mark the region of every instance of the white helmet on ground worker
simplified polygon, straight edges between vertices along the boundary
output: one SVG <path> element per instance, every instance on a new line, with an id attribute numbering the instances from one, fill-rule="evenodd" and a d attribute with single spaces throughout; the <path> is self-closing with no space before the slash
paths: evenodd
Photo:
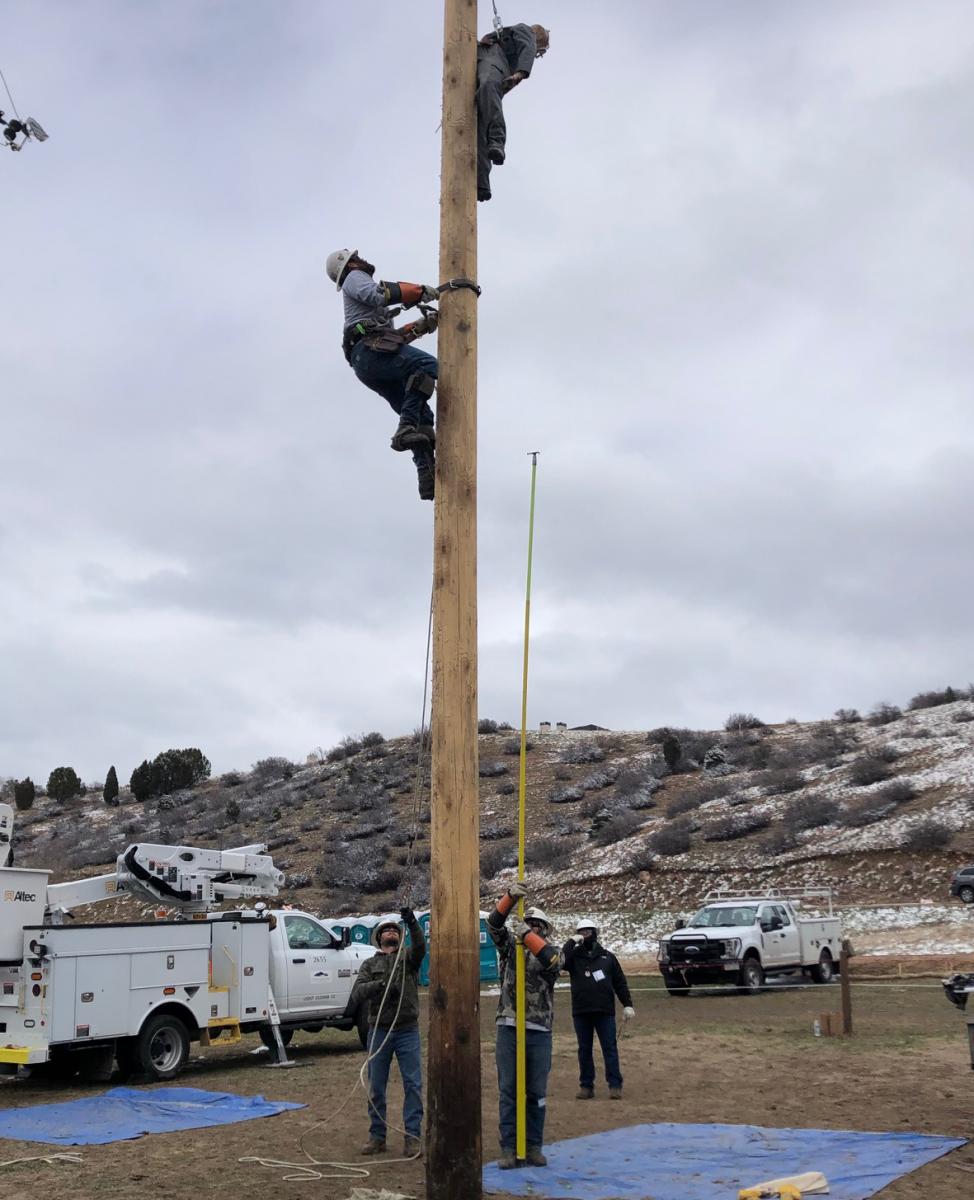
<path id="1" fill-rule="evenodd" d="M 336 285 L 337 290 L 341 290 L 342 283 L 347 272 L 349 261 L 357 256 L 357 251 L 344 248 L 329 253 L 326 262 L 326 271 L 329 277 Z"/>
<path id="2" fill-rule="evenodd" d="M 543 923 L 545 927 L 545 937 L 551 933 L 552 925 L 550 920 L 541 908 L 534 906 L 527 908 L 524 914 L 525 923 L 534 920 Z"/>
<path id="3" fill-rule="evenodd" d="M 391 928 L 395 929 L 400 938 L 402 937 L 402 922 L 398 915 L 390 913 L 384 915 L 376 925 L 373 930 L 371 939 L 374 946 L 379 947 L 380 945 L 382 932 L 386 929 Z"/>
<path id="4" fill-rule="evenodd" d="M 581 933 L 586 930 L 591 930 L 597 935 L 599 927 L 596 921 L 586 918 L 584 918 L 577 923 L 575 933 Z"/>

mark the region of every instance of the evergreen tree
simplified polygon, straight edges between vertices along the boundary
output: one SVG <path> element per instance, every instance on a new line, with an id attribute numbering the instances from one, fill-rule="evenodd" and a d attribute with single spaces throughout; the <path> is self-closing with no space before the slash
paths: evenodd
<path id="1" fill-rule="evenodd" d="M 130 780 L 130 787 L 133 797 L 139 801 L 144 801 L 153 795 L 153 788 L 152 765 L 148 760 L 144 760 L 141 764 L 133 770 Z"/>
<path id="2" fill-rule="evenodd" d="M 36 794 L 36 788 L 29 776 L 23 780 L 15 783 L 14 790 L 14 798 L 17 809 L 23 811 L 29 810 L 33 805 Z"/>
<path id="3" fill-rule="evenodd" d="M 119 787 L 116 769 L 114 765 L 111 765 L 106 778 L 103 791 L 103 798 L 106 805 L 116 806 L 118 803 Z"/>
<path id="4" fill-rule="evenodd" d="M 69 767 L 58 767 L 51 772 L 47 784 L 47 792 L 50 797 L 60 802 L 64 801 L 82 793 L 82 782 L 73 768 Z"/>
<path id="5" fill-rule="evenodd" d="M 675 772 L 678 764 L 682 755 L 682 747 L 679 741 L 674 735 L 670 734 L 664 738 L 662 744 L 663 756 L 671 772 Z"/>

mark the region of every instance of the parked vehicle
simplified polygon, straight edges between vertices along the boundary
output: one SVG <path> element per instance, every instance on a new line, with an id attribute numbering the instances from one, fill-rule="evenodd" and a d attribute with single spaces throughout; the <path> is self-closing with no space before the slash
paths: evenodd
<path id="1" fill-rule="evenodd" d="M 953 875 L 950 885 L 950 895 L 959 899 L 968 904 L 974 903 L 974 866 L 962 867 Z"/>
<path id="2" fill-rule="evenodd" d="M 192 1041 L 207 1046 L 217 1039 L 238 1041 L 243 1034 L 257 1033 L 282 1059 L 295 1030 L 356 1029 L 364 1046 L 367 1032 L 367 1010 L 347 1011 L 359 964 L 376 952 L 371 946 L 351 945 L 347 934 L 336 936 L 313 913 L 257 907 L 229 912 L 213 911 L 225 900 L 276 893 L 283 876 L 259 845 L 228 851 L 136 844 L 120 854 L 114 874 L 50 886 L 46 870 L 0 868 L 0 1072 L 50 1063 L 58 1072 L 107 1079 L 115 1062 L 122 1074 L 169 1080 L 185 1066 Z M 149 898 L 185 918 L 136 923 L 62 924 L 64 911 L 121 894 Z"/>
<path id="3" fill-rule="evenodd" d="M 686 995 L 693 985 L 733 984 L 744 993 L 760 992 L 767 977 L 800 972 L 823 984 L 833 980 L 841 951 L 842 938 L 839 919 L 833 915 L 831 889 L 801 889 L 787 894 L 774 891 L 751 894 L 709 893 L 703 906 L 696 914 L 659 942 L 658 964 L 665 986 L 672 996 Z M 826 911 L 821 915 L 800 915 L 800 905 L 814 899 Z"/>

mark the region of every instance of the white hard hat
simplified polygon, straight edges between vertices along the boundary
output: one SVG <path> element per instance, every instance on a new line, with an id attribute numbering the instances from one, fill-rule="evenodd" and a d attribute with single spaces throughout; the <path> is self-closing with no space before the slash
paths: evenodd
<path id="1" fill-rule="evenodd" d="M 596 921 L 587 918 L 579 921 L 576 927 L 576 932 L 581 932 L 585 929 L 591 929 L 597 932 L 599 927 Z"/>
<path id="2" fill-rule="evenodd" d="M 552 925 L 550 920 L 541 908 L 532 906 L 527 909 L 524 914 L 525 921 L 534 920 L 544 923 L 546 930 L 550 933 Z"/>
<path id="3" fill-rule="evenodd" d="M 334 251 L 328 255 L 326 262 L 326 271 L 330 279 L 336 284 L 336 288 L 340 291 L 349 260 L 358 255 L 356 250 L 350 250 L 346 248 Z"/>
<path id="4" fill-rule="evenodd" d="M 383 930 L 390 927 L 395 928 L 401 938 L 402 932 L 402 923 L 400 918 L 397 914 L 389 913 L 382 916 L 372 931 L 371 940 L 376 947 L 379 947 L 381 934 Z"/>

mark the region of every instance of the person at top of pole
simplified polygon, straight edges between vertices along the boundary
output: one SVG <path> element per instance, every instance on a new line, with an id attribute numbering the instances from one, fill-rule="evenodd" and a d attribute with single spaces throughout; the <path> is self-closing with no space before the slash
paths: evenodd
<path id="1" fill-rule="evenodd" d="M 549 48 L 549 31 L 540 25 L 517 24 L 495 30 L 483 37 L 478 44 L 477 55 L 478 172 L 477 177 L 478 201 L 491 200 L 490 176 L 492 165 L 500 166 L 505 163 L 507 134 L 502 97 L 530 76 L 535 59 L 543 56 Z"/>
<path id="2" fill-rule="evenodd" d="M 499 900 L 487 919 L 488 931 L 499 953 L 501 988 L 496 1024 L 496 1061 L 499 1091 L 499 1129 L 501 1153 L 498 1163 L 500 1170 L 512 1169 L 519 1165 L 516 1155 L 517 1121 L 517 1097 L 516 1088 L 517 958 L 521 944 L 529 953 L 525 957 L 526 1113 L 526 1165 L 544 1167 L 548 1163 L 543 1151 L 547 1083 L 551 1065 L 554 986 L 563 962 L 559 949 L 548 940 L 552 929 L 550 920 L 539 907 L 527 908 L 523 922 L 515 918 L 508 930 L 506 922 L 518 899 L 527 893 L 523 884 L 515 881 Z"/>
<path id="3" fill-rule="evenodd" d="M 419 319 L 396 329 L 393 318 L 405 307 L 437 301 L 439 294 L 437 287 L 405 282 L 374 281 L 375 266 L 359 255 L 358 250 L 340 249 L 329 254 L 326 265 L 327 274 L 342 294 L 344 307 L 343 353 L 361 383 L 383 397 L 400 419 L 391 441 L 393 451 L 410 451 L 417 470 L 420 499 L 433 500 L 435 488 L 435 443 L 434 416 L 430 403 L 438 375 L 437 358 L 411 345 L 414 340 L 437 329 L 437 311 L 428 309 Z"/>

